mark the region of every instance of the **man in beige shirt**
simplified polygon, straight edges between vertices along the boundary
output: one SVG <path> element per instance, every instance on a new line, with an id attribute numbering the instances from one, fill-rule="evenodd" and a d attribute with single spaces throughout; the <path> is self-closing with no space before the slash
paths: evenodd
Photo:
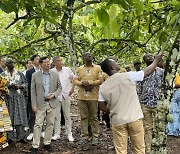
<path id="1" fill-rule="evenodd" d="M 88 134 L 88 124 L 90 124 L 92 131 L 93 139 L 92 143 L 93 145 L 97 145 L 98 143 L 98 138 L 99 132 L 97 115 L 98 103 L 98 95 L 99 85 L 100 85 L 102 81 L 101 80 L 102 72 L 100 66 L 96 65 L 92 63 L 93 59 L 93 57 L 91 53 L 84 53 L 83 55 L 84 65 L 77 68 L 77 76 L 74 80 L 74 84 L 78 86 L 79 88 L 79 92 L 77 97 L 78 101 L 78 108 L 80 112 L 81 120 L 82 137 L 80 141 L 79 140 L 79 144 L 85 144 L 87 140 Z"/>
<path id="2" fill-rule="evenodd" d="M 131 140 L 134 151 L 135 154 L 145 154 L 144 134 L 143 123 L 142 121 L 143 115 L 136 91 L 136 81 L 142 81 L 144 77 L 150 75 L 155 69 L 162 57 L 162 54 L 158 54 L 152 64 L 142 71 L 132 72 L 118 73 L 119 69 L 118 65 L 115 61 L 111 59 L 107 59 L 101 63 L 101 67 L 103 71 L 109 75 L 106 81 L 100 86 L 99 93 L 99 105 L 101 110 L 105 112 L 110 114 L 112 124 L 112 128 L 114 141 L 116 152 L 118 154 L 127 154 L 127 148 L 128 134 Z"/>

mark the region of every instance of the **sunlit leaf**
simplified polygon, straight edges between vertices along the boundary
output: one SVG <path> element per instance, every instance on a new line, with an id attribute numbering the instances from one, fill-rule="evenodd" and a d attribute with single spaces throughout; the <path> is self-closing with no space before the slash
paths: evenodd
<path id="1" fill-rule="evenodd" d="M 109 23 L 110 19 L 109 20 L 109 15 L 105 10 L 101 8 L 102 9 L 97 10 L 97 13 L 99 21 L 106 25 Z"/>

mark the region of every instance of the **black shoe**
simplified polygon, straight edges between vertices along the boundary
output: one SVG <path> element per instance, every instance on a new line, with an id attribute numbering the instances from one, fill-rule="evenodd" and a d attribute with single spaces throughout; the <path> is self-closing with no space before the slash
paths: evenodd
<path id="1" fill-rule="evenodd" d="M 27 144 L 27 141 L 25 139 L 21 139 L 16 142 L 19 143 Z"/>
<path id="2" fill-rule="evenodd" d="M 8 139 L 7 141 L 9 145 L 13 144 L 15 142 L 11 139 Z"/>
<path id="3" fill-rule="evenodd" d="M 44 145 L 44 149 L 49 152 L 54 152 L 54 151 L 49 143 L 48 145 Z"/>
<path id="4" fill-rule="evenodd" d="M 31 153 L 32 154 L 37 154 L 38 153 L 38 149 L 36 148 L 32 148 Z"/>

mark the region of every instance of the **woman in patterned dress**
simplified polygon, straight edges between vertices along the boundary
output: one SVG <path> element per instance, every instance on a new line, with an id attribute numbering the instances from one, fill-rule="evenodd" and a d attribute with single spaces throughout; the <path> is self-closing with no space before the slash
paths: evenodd
<path id="1" fill-rule="evenodd" d="M 6 86 L 7 81 L 4 77 L 0 76 L 0 150 L 8 146 L 8 143 L 6 141 L 7 137 L 6 136 L 6 132 L 11 131 L 12 131 L 11 121 L 9 115 L 4 99 L 4 96 L 7 92 L 8 94 L 8 88 Z"/>
<path id="2" fill-rule="evenodd" d="M 169 122 L 168 125 L 168 135 L 176 136 L 180 136 L 180 75 L 178 74 L 177 73 L 175 80 L 175 88 L 173 97 L 170 109 L 170 114 L 172 114 L 173 118 L 173 122 Z"/>
<path id="3" fill-rule="evenodd" d="M 7 69 L 6 71 L 1 74 L 2 75 L 7 79 L 7 86 L 9 90 L 9 93 L 5 96 L 5 100 L 10 116 L 12 123 L 13 129 L 17 130 L 16 131 L 16 137 L 15 135 L 15 131 L 8 132 L 8 136 L 7 134 L 9 144 L 15 141 L 22 143 L 27 143 L 24 137 L 25 137 L 24 127 L 28 126 L 27 119 L 26 105 L 27 105 L 26 97 L 25 97 L 27 93 L 27 84 L 25 76 L 21 72 L 17 71 L 14 67 L 14 63 L 11 59 L 7 59 L 6 63 Z"/>

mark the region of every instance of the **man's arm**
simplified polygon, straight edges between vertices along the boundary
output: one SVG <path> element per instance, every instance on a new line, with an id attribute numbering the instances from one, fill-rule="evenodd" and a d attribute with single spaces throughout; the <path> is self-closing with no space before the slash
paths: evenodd
<path id="1" fill-rule="evenodd" d="M 79 78 L 79 69 L 78 67 L 76 71 L 77 75 L 76 74 L 73 78 L 73 84 L 77 85 L 78 86 L 82 86 L 82 83 Z"/>
<path id="2" fill-rule="evenodd" d="M 109 114 L 110 113 L 108 108 L 107 107 L 107 103 L 104 101 L 99 101 L 99 106 L 100 110 L 101 110 L 107 114 Z"/>
<path id="3" fill-rule="evenodd" d="M 180 88 L 180 84 L 175 84 L 175 88 Z"/>
<path id="4" fill-rule="evenodd" d="M 74 91 L 75 86 L 76 85 L 72 84 L 72 87 L 69 93 L 69 96 L 71 96 L 71 95 Z"/>
<path id="5" fill-rule="evenodd" d="M 97 80 L 93 80 L 92 82 L 92 80 L 88 80 L 89 84 L 94 86 L 98 86 L 99 85 L 103 82 L 103 78 L 102 74 L 103 74 L 101 69 L 102 68 L 98 67 L 98 72 L 97 73 L 98 77 Z"/>
<path id="6" fill-rule="evenodd" d="M 100 86 L 98 99 L 99 103 L 98 102 L 99 106 L 100 110 L 101 110 L 107 114 L 111 113 L 110 112 L 108 108 L 107 107 L 107 101 L 106 103 L 105 99 L 102 94 L 100 90 L 101 88 Z"/>
<path id="7" fill-rule="evenodd" d="M 144 72 L 144 77 L 145 77 L 153 73 L 158 64 L 162 58 L 163 57 L 163 53 L 159 53 L 155 58 L 153 62 L 153 63 L 143 70 Z"/>
<path id="8" fill-rule="evenodd" d="M 61 92 L 62 91 L 62 87 L 59 76 L 57 73 L 57 89 L 55 93 L 55 97 L 57 98 Z"/>

